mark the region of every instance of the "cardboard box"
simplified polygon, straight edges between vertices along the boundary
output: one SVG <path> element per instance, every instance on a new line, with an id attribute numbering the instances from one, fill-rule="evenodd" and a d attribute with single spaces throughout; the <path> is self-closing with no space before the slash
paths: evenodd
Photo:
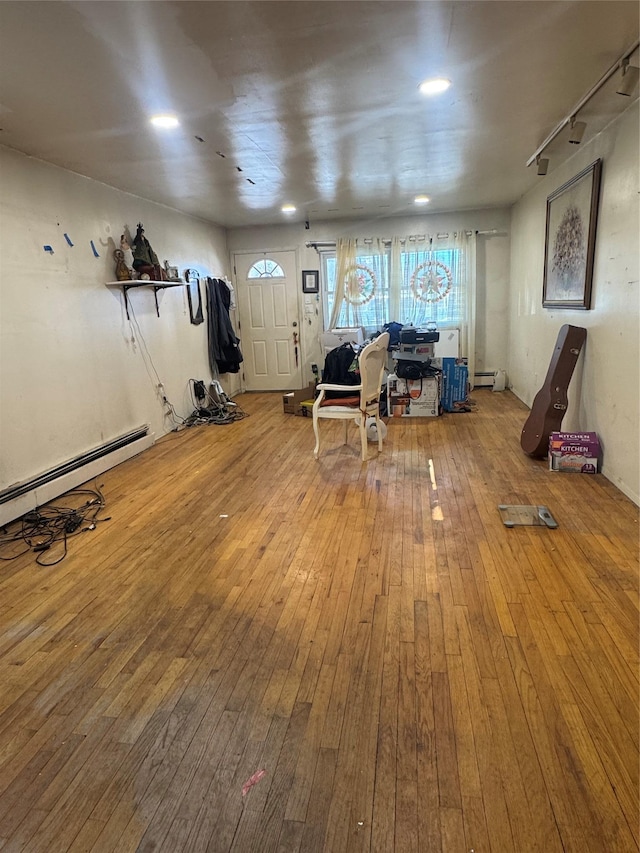
<path id="1" fill-rule="evenodd" d="M 468 410 L 464 407 L 468 400 L 468 392 L 469 388 L 467 359 L 442 358 L 441 360 L 435 359 L 431 363 L 442 361 L 442 381 L 441 404 L 444 412 L 456 412 Z"/>
<path id="2" fill-rule="evenodd" d="M 569 471 L 581 473 L 598 473 L 601 456 L 601 446 L 596 432 L 572 433 L 552 432 L 549 441 L 549 450 L 548 455 L 549 469 L 553 471 Z"/>
<path id="3" fill-rule="evenodd" d="M 439 384 L 438 377 L 425 377 L 421 380 L 405 380 L 398 377 L 394 374 L 390 374 L 387 383 L 387 400 L 389 417 L 433 417 L 439 415 Z"/>
<path id="4" fill-rule="evenodd" d="M 287 414 L 302 415 L 300 404 L 304 401 L 315 398 L 315 394 L 316 388 L 315 383 L 311 383 L 305 388 L 289 392 L 283 394 L 283 413 Z"/>

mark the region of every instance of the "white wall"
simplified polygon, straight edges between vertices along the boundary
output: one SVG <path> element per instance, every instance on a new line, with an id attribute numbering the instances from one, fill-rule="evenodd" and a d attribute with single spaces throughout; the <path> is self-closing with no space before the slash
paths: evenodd
<path id="1" fill-rule="evenodd" d="M 512 390 L 529 406 L 544 381 L 559 329 L 564 323 L 587 328 L 587 340 L 569 389 L 569 409 L 561 427 L 567 431 L 597 431 L 604 447 L 602 473 L 634 501 L 640 504 L 639 441 L 639 311 L 639 154 L 638 102 L 585 146 L 580 145 L 575 155 L 547 175 L 513 208 L 511 230 L 511 282 L 509 360 L 508 369 Z M 549 194 L 599 157 L 603 165 L 596 244 L 591 311 L 542 309 L 546 199 Z"/>
<path id="2" fill-rule="evenodd" d="M 0 490 L 36 475 L 147 422 L 157 435 L 171 430 L 156 389 L 155 369 L 178 412 L 184 417 L 193 410 L 187 389 L 189 378 L 209 380 L 206 323 L 191 326 L 185 287 L 158 291 L 160 318 L 156 314 L 153 290 L 148 287 L 128 293 L 137 324 L 126 320 L 121 289 L 108 289 L 104 283 L 115 279 L 113 253 L 126 224 L 133 238 L 138 220 L 144 223 L 146 235 L 162 263 L 166 258 L 180 269 L 195 267 L 204 275 L 221 276 L 230 274 L 224 230 L 4 148 L 0 148 L 0 447 Z M 100 257 L 95 258 L 89 242 L 93 241 Z M 44 245 L 53 246 L 53 256 L 43 250 Z M 69 247 L 63 234 L 67 233 L 74 245 Z"/>
<path id="3" fill-rule="evenodd" d="M 305 247 L 307 242 L 333 241 L 340 237 L 389 237 L 416 234 L 453 232 L 460 229 L 498 232 L 496 234 L 479 236 L 477 250 L 477 299 L 476 371 L 493 370 L 506 367 L 508 332 L 509 237 L 510 215 L 508 209 L 490 209 L 447 214 L 439 214 L 368 220 L 342 220 L 329 222 L 311 223 L 308 230 L 300 223 L 272 227 L 233 229 L 228 232 L 228 246 L 232 258 L 234 252 L 247 251 L 264 252 L 288 249 L 297 251 L 298 265 L 299 300 L 302 300 L 300 273 L 302 269 L 319 269 L 319 257 L 314 249 Z M 311 363 L 322 363 L 319 336 L 323 329 L 322 304 L 319 300 L 319 314 L 301 323 L 301 346 L 304 383 L 312 380 Z M 304 316 L 300 301 L 300 318 Z"/>

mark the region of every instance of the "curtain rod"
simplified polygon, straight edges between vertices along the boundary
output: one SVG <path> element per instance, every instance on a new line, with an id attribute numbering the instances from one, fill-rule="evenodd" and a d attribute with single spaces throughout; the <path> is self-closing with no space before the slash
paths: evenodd
<path id="1" fill-rule="evenodd" d="M 310 241 L 305 244 L 307 248 L 314 248 L 318 250 L 322 248 L 336 248 L 336 240 L 332 241 Z M 497 229 L 486 230 L 466 231 L 467 235 L 475 234 L 480 236 L 483 235 L 494 235 L 498 233 Z M 421 241 L 426 239 L 426 235 L 411 235 L 410 237 L 401 239 L 400 243 L 406 243 L 408 239 L 411 243 L 417 240 Z M 450 236 L 448 232 L 444 232 L 435 234 L 437 239 L 445 239 Z M 380 241 L 387 245 L 391 245 L 391 239 L 385 238 Z M 365 243 L 372 240 L 374 238 L 364 238 Z"/>

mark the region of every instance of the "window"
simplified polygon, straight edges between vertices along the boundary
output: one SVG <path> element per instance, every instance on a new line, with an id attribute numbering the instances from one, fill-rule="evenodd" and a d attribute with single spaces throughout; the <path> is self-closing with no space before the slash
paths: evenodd
<path id="1" fill-rule="evenodd" d="M 260 278 L 284 278 L 284 273 L 279 264 L 272 260 L 266 258 L 253 264 L 248 273 L 247 278 L 251 279 Z"/>
<path id="2" fill-rule="evenodd" d="M 421 248 L 401 252 L 400 318 L 399 322 L 410 322 L 417 326 L 423 326 L 428 322 L 435 322 L 439 328 L 459 326 L 464 315 L 465 307 L 465 295 L 460 283 L 459 273 L 462 260 L 462 253 L 460 249 L 432 249 L 426 250 Z"/>
<path id="3" fill-rule="evenodd" d="M 349 277 L 351 281 L 345 288 L 345 297 L 337 325 L 344 326 L 363 325 L 370 332 L 391 321 L 424 326 L 428 322 L 435 322 L 439 328 L 458 327 L 465 314 L 465 293 L 459 282 L 464 278 L 462 267 L 464 259 L 462 250 L 454 248 L 433 249 L 428 245 L 418 247 L 402 248 L 396 263 L 397 271 L 393 277 L 391 250 L 390 246 L 381 254 L 368 255 L 357 253 L 355 275 Z M 321 257 L 324 309 L 327 323 L 334 305 L 336 286 L 337 261 L 336 252 L 322 252 Z M 392 277 L 397 282 L 395 294 L 391 284 Z"/>
<path id="4" fill-rule="evenodd" d="M 389 299 L 389 255 L 363 255 L 357 255 L 355 272 L 339 317 L 338 326 L 346 327 L 363 325 L 370 330 L 376 329 L 382 323 L 387 322 L 388 311 L 383 310 Z M 328 322 L 334 303 L 337 267 L 336 253 L 322 253 L 323 294 L 325 313 Z"/>

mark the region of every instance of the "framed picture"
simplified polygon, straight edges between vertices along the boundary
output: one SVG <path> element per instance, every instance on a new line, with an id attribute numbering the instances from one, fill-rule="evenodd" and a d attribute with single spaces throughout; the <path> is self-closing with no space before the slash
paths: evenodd
<path id="1" fill-rule="evenodd" d="M 197 270 L 188 268 L 185 272 L 190 318 L 191 323 L 195 325 L 201 324 L 204 320 L 199 282 L 199 274 Z"/>
<path id="2" fill-rule="evenodd" d="M 319 293 L 319 270 L 302 270 L 302 289 L 304 293 Z"/>
<path id="3" fill-rule="evenodd" d="M 602 160 L 598 159 L 547 197 L 543 297 L 543 307 L 585 309 L 590 309 L 597 219 Z"/>
<path id="4" fill-rule="evenodd" d="M 169 262 L 165 260 L 164 264 L 166 276 L 168 281 L 180 282 L 178 268 L 169 264 Z"/>

